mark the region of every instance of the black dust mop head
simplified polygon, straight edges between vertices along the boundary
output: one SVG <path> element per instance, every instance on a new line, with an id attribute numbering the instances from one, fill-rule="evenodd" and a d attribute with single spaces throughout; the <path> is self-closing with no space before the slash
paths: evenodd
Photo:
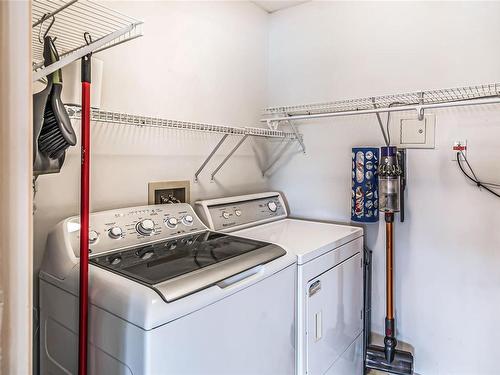
<path id="1" fill-rule="evenodd" d="M 61 99 L 62 85 L 62 75 L 61 70 L 57 70 L 48 77 L 52 84 L 52 87 L 47 99 L 44 112 L 43 124 L 38 139 L 38 149 L 52 159 L 56 159 L 62 156 L 67 148 L 76 144 L 76 136 L 72 127 L 71 122 L 63 103 Z M 50 60 L 53 62 L 58 60 L 58 55 L 52 40 L 47 35 L 46 45 L 50 46 Z"/>
<path id="2" fill-rule="evenodd" d="M 386 358 L 386 351 L 384 347 L 374 346 L 371 345 L 367 348 L 365 364 L 366 368 L 371 369 L 388 372 L 389 373 L 401 375 L 413 375 L 413 355 L 409 352 L 394 349 L 392 362 L 389 362 Z"/>

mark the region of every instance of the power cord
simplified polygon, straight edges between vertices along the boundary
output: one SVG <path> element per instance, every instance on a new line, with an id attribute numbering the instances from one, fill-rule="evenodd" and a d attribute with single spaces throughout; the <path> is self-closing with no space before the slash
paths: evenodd
<path id="1" fill-rule="evenodd" d="M 461 150 L 457 154 L 457 163 L 459 167 L 463 174 L 479 188 L 483 188 L 490 193 L 499 198 L 500 198 L 500 194 L 492 190 L 492 188 L 500 188 L 500 184 L 490 183 L 486 182 L 482 182 L 479 180 L 477 178 L 465 155 Z M 473 176 L 470 176 L 464 169 L 460 161 L 461 156 L 463 158 L 471 172 Z"/>
<path id="2" fill-rule="evenodd" d="M 377 119 L 387 147 L 389 147 L 389 146 L 391 142 L 390 130 L 389 125 L 390 125 L 391 111 L 387 112 L 387 117 L 385 127 L 385 131 L 380 114 L 376 112 Z M 408 103 L 400 102 L 395 101 L 397 102 L 391 102 L 388 106 L 389 109 L 393 106 L 398 105 L 408 105 Z M 376 104 L 374 104 L 374 107 L 377 108 Z"/>

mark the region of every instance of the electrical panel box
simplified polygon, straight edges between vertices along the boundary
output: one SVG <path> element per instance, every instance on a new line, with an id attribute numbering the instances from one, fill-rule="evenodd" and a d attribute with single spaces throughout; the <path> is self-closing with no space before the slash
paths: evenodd
<path id="1" fill-rule="evenodd" d="M 158 204 L 181 203 L 190 203 L 190 181 L 163 181 L 161 182 L 150 182 L 148 185 L 148 204 Z"/>
<path id="2" fill-rule="evenodd" d="M 436 119 L 434 114 L 425 114 L 423 120 L 419 120 L 416 114 L 410 115 L 406 114 L 396 115 L 393 114 L 394 118 L 391 118 L 390 129 L 391 143 L 399 148 L 431 149 L 435 148 L 435 125 Z"/>
<path id="3" fill-rule="evenodd" d="M 402 119 L 400 125 L 400 144 L 413 144 L 424 145 L 426 142 L 426 120 L 424 117 L 424 121 L 420 121 L 417 119 Z"/>

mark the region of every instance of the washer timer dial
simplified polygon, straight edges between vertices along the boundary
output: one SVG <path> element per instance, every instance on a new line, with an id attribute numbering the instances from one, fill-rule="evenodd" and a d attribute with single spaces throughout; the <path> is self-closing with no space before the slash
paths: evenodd
<path id="1" fill-rule="evenodd" d="M 152 235 L 154 231 L 154 226 L 155 224 L 153 220 L 149 219 L 145 219 L 141 221 L 136 225 L 136 229 L 139 234 L 147 236 Z"/>

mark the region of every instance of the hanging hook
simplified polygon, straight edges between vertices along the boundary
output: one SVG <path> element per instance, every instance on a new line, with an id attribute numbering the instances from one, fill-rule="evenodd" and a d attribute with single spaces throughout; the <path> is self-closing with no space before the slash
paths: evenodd
<path id="1" fill-rule="evenodd" d="M 43 38 L 41 38 L 41 33 L 43 25 L 43 24 L 47 18 L 48 20 L 49 13 L 47 13 L 42 16 L 39 30 L 38 35 L 38 39 L 41 44 L 45 43 L 43 41 L 52 27 L 55 22 L 55 16 L 52 16 L 52 20 L 51 22 L 45 31 L 43 35 Z M 53 38 L 53 41 L 57 40 L 55 39 L 57 38 Z"/>
<path id="2" fill-rule="evenodd" d="M 83 36 L 87 46 L 93 43 L 92 37 L 90 33 L 88 32 L 84 32 Z M 92 52 L 91 52 L 87 54 L 85 58 L 86 59 L 90 60 L 91 56 L 92 56 Z"/>
<path id="3" fill-rule="evenodd" d="M 84 32 L 84 39 L 87 45 L 90 45 L 92 42 L 92 37 L 90 33 L 88 32 Z"/>

